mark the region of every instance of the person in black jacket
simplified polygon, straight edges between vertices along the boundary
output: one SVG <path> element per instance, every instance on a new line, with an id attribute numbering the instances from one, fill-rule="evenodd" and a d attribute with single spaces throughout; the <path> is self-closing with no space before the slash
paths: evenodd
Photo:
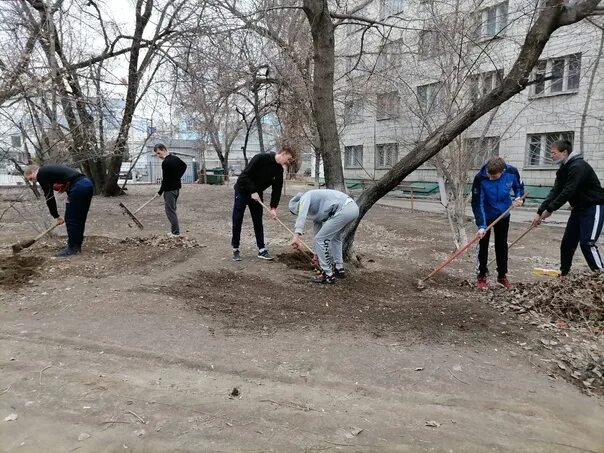
<path id="1" fill-rule="evenodd" d="M 273 260 L 265 246 L 262 217 L 263 209 L 260 203 L 263 199 L 263 193 L 268 187 L 272 187 L 270 206 L 272 215 L 276 218 L 276 210 L 280 200 L 283 183 L 283 167 L 291 164 L 294 159 L 294 154 L 291 148 L 283 147 L 276 153 L 261 153 L 254 156 L 242 172 L 235 185 L 234 203 L 232 215 L 232 237 L 231 244 L 233 252 L 233 260 L 237 261 L 241 260 L 239 248 L 241 231 L 245 209 L 249 207 L 254 229 L 258 251 L 258 259 Z"/>
<path id="2" fill-rule="evenodd" d="M 58 252 L 57 256 L 64 257 L 80 253 L 84 237 L 85 225 L 94 191 L 93 182 L 87 177 L 66 165 L 45 165 L 41 167 L 37 165 L 30 165 L 25 170 L 24 175 L 31 182 L 38 182 L 43 191 L 49 211 L 59 225 L 65 223 L 68 236 L 67 246 Z M 64 220 L 58 213 L 54 190 L 61 192 L 67 192 L 68 198 L 66 204 Z"/>
<path id="3" fill-rule="evenodd" d="M 181 185 L 181 179 L 187 168 L 186 163 L 176 156 L 169 153 L 165 145 L 160 143 L 155 145 L 154 150 L 155 155 L 163 160 L 162 165 L 162 182 L 157 196 L 163 195 L 166 215 L 171 225 L 171 230 L 167 235 L 171 237 L 176 237 L 180 236 L 180 232 L 179 223 L 177 215 L 177 202 Z"/>
<path id="4" fill-rule="evenodd" d="M 574 254 L 579 243 L 589 267 L 594 271 L 602 271 L 604 266 L 598 250 L 597 243 L 604 221 L 604 191 L 596 174 L 591 166 L 584 160 L 580 154 L 572 151 L 572 144 L 566 140 L 555 141 L 551 146 L 551 156 L 554 161 L 562 163 L 557 172 L 554 186 L 538 210 L 532 222 L 535 227 L 568 201 L 571 206 L 571 211 L 561 243 L 561 264 L 560 269 L 562 277 L 567 275 L 571 268 Z"/>

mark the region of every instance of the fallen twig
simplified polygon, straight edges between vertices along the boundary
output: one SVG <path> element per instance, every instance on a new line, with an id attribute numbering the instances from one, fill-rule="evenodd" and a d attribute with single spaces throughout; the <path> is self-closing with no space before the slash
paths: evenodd
<path id="1" fill-rule="evenodd" d="M 147 424 L 147 422 L 142 418 L 134 412 L 130 410 L 128 411 L 126 411 L 136 417 L 142 424 Z"/>
<path id="2" fill-rule="evenodd" d="M 0 395 L 8 392 L 10 389 L 12 385 L 11 383 L 10 385 L 1 391 L 0 390 Z"/>
<path id="3" fill-rule="evenodd" d="M 48 365 L 39 372 L 39 385 L 42 385 L 42 375 L 44 371 L 52 367 L 52 365 Z"/>
<path id="4" fill-rule="evenodd" d="M 266 400 L 260 400 L 260 402 L 269 402 L 276 405 L 284 407 L 289 407 L 295 409 L 306 411 L 318 411 L 318 410 L 306 405 L 304 405 L 297 403 L 289 401 L 280 402 L 269 399 L 264 399 Z"/>
<path id="5" fill-rule="evenodd" d="M 456 376 L 453 373 L 448 367 L 447 369 L 451 375 L 452 376 L 457 380 L 462 383 L 466 385 L 470 385 L 468 383 L 460 379 Z"/>

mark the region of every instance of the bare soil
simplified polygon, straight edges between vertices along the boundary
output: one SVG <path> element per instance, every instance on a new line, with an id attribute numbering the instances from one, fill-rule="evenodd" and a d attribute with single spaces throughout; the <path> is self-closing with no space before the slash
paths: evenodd
<path id="1" fill-rule="evenodd" d="M 524 318 L 506 307 L 512 295 L 501 287 L 482 293 L 473 288 L 473 258 L 468 254 L 429 281 L 422 292 L 416 283 L 452 251 L 446 220 L 438 215 L 377 206 L 369 212 L 358 231 L 355 251 L 359 259 L 334 286 L 310 284 L 312 266 L 304 254 L 287 249 L 288 235 L 275 221 L 264 220 L 273 263 L 256 259 L 250 217 L 244 225 L 241 262 L 233 262 L 229 256 L 231 188 L 191 185 L 184 187 L 179 202 L 179 214 L 186 239 L 165 238 L 168 226 L 160 199 L 137 215 L 146 228 L 142 231 L 132 227 L 117 205 L 140 206 L 157 187 L 132 187 L 123 199 L 94 198 L 82 254 L 66 259 L 53 257 L 65 238 L 51 237 L 12 257 L 9 245 L 36 234 L 30 220 L 44 210 L 28 198 L 23 202 L 14 189 L 2 194 L 0 241 L 7 246 L 0 260 L 0 451 L 264 451 L 356 450 L 360 451 L 604 451 L 604 407 L 594 380 L 588 388 L 560 367 L 555 345 L 540 340 L 553 336 L 546 318 Z M 527 285 L 547 281 L 531 274 L 532 267 L 556 267 L 561 228 L 544 227 L 511 251 L 510 280 Z M 557 330 L 555 334 L 575 338 L 573 353 L 589 340 L 578 325 Z M 600 344 L 601 332 L 594 331 L 589 346 Z M 284 222 L 294 222 L 285 209 L 279 210 Z M 576 256 L 577 272 L 585 269 L 581 256 Z M 511 238 L 525 226 L 512 224 Z"/>

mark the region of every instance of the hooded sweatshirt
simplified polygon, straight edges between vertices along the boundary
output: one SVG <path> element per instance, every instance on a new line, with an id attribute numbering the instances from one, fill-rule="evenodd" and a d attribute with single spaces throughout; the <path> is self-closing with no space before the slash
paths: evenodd
<path id="1" fill-rule="evenodd" d="M 538 214 L 542 214 L 544 211 L 553 212 L 560 208 L 568 201 L 572 208 L 580 210 L 596 205 L 604 204 L 604 191 L 596 174 L 592 167 L 585 161 L 581 155 L 573 152 L 562 164 L 556 173 L 556 177 L 554 185 L 546 198 L 538 209 Z"/>
<path id="2" fill-rule="evenodd" d="M 296 194 L 289 202 L 289 208 L 291 213 L 298 216 L 294 228 L 295 233 L 303 234 L 305 223 L 308 218 L 316 223 L 324 222 L 336 213 L 339 209 L 352 200 L 347 194 L 335 190 L 327 189 L 314 189 L 303 194 L 301 193 Z"/>
<path id="3" fill-rule="evenodd" d="M 516 168 L 506 163 L 502 176 L 496 180 L 490 180 L 486 170 L 486 163 L 475 177 L 472 187 L 472 202 L 471 202 L 476 224 L 479 228 L 487 228 L 488 222 L 497 218 L 511 206 L 512 200 L 510 193 L 512 190 L 515 198 L 521 197 L 524 193 L 524 185 Z"/>

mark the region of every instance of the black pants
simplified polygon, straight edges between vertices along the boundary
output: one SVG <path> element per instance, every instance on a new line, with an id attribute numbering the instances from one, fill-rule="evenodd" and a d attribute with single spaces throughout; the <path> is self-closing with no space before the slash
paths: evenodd
<path id="1" fill-rule="evenodd" d="M 78 180 L 72 185 L 68 191 L 68 197 L 64 219 L 68 235 L 68 247 L 79 250 L 82 245 L 87 217 L 93 195 L 94 190 L 92 182 L 89 178 L 85 177 Z"/>
<path id="2" fill-rule="evenodd" d="M 599 271 L 603 270 L 604 266 L 596 244 L 603 227 L 604 219 L 604 205 L 595 205 L 581 210 L 573 209 L 570 214 L 561 244 L 561 274 L 566 275 L 570 271 L 574 254 L 579 244 L 584 256 L 591 270 L 595 271 Z"/>
<path id="3" fill-rule="evenodd" d="M 232 239 L 231 244 L 234 249 L 239 249 L 242 224 L 246 207 L 250 207 L 249 208 L 252 219 L 258 250 L 265 249 L 262 215 L 263 215 L 263 208 L 259 203 L 252 199 L 250 194 L 242 193 L 235 191 L 234 199 L 234 203 L 232 215 Z"/>
<path id="4" fill-rule="evenodd" d="M 496 258 L 498 277 L 502 277 L 506 276 L 508 269 L 507 263 L 508 261 L 508 235 L 510 220 L 510 215 L 500 220 L 492 229 L 494 231 L 495 241 L 495 248 Z M 479 276 L 485 276 L 488 272 L 488 249 L 491 229 L 489 230 L 479 242 L 479 251 L 478 255 L 479 265 Z M 489 224 L 495 219 L 487 220 L 487 224 Z"/>

